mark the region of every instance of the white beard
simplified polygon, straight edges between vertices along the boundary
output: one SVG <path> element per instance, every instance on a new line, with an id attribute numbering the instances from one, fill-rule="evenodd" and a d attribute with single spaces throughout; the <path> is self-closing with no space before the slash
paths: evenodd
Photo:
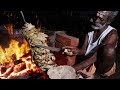
<path id="1" fill-rule="evenodd" d="M 94 26 L 96 25 L 91 25 L 91 27 L 95 30 L 99 30 L 103 28 L 106 24 L 103 25 L 99 24 L 98 25 Z"/>
<path id="2" fill-rule="evenodd" d="M 99 30 L 103 28 L 106 24 L 106 22 L 104 25 L 98 24 L 100 23 L 95 23 L 95 25 L 91 25 L 92 29 L 97 30 Z M 93 19 L 92 19 L 89 21 L 93 23 Z"/>

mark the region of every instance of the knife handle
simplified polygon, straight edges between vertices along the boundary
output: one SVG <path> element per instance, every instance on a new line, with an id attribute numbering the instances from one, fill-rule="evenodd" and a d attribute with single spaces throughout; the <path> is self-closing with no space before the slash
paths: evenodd
<path id="1" fill-rule="evenodd" d="M 63 48 L 62 47 L 60 51 L 63 52 L 64 52 L 65 49 Z"/>

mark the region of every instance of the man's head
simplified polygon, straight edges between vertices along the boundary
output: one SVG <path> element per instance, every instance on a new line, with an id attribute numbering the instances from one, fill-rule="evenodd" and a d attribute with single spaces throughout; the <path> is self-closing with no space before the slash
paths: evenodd
<path id="1" fill-rule="evenodd" d="M 111 23 L 117 15 L 118 13 L 118 11 L 98 11 L 95 18 L 93 19 L 94 18 L 91 19 L 92 25 L 91 26 L 94 30 L 98 30 L 103 28 L 105 26 L 111 24 Z"/>

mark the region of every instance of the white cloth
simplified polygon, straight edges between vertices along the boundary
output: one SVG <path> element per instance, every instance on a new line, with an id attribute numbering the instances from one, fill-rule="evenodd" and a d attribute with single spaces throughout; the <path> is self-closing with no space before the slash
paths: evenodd
<path id="1" fill-rule="evenodd" d="M 100 45 L 103 39 L 107 36 L 110 31 L 111 33 L 111 30 L 116 30 L 116 29 L 109 25 L 106 30 L 101 33 L 101 34 L 95 42 L 93 42 L 93 39 L 94 31 L 88 33 L 88 43 L 87 52 L 86 50 L 85 56 L 89 54 L 91 51 L 99 45 Z"/>

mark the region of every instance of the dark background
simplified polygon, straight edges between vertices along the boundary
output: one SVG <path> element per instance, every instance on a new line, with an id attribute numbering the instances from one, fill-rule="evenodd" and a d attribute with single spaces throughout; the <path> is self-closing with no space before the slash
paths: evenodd
<path id="1" fill-rule="evenodd" d="M 79 8 L 64 8 L 66 9 L 60 8 L 50 8 L 48 9 L 38 8 L 36 9 L 30 9 L 32 10 L 27 9 L 23 10 L 23 13 L 27 22 L 30 23 L 31 23 L 37 27 L 37 26 L 41 25 L 42 29 L 43 27 L 51 31 L 65 31 L 70 35 L 79 38 L 83 38 L 79 40 L 82 42 L 80 43 L 82 43 L 84 39 L 84 35 L 90 30 L 89 25 L 90 27 L 90 18 L 96 15 L 97 10 L 92 10 L 94 11 L 88 10 L 82 10 Z M 1 10 L 0 13 L 0 25 L 1 25 L 8 22 L 8 20 L 13 23 L 15 29 L 22 28 L 22 27 L 24 23 L 22 17 L 20 13 L 20 11 L 16 10 L 12 9 L 14 10 Z M 120 14 L 118 14 L 114 21 L 111 25 L 117 29 L 118 31 L 119 36 L 120 34 Z"/>

